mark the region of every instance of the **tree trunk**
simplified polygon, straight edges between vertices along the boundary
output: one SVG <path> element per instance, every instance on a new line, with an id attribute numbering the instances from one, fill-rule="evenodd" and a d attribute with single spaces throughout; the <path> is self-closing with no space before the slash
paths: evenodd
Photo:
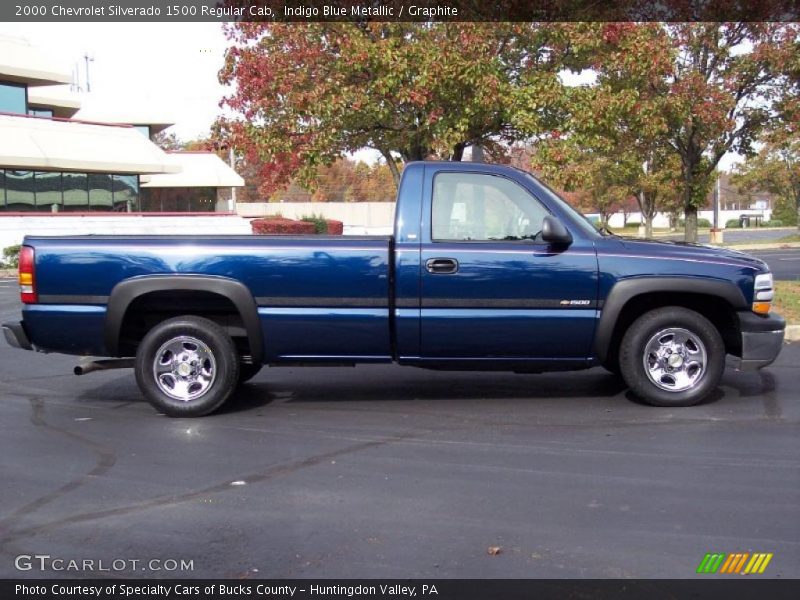
<path id="1" fill-rule="evenodd" d="M 452 161 L 462 161 L 465 148 L 465 146 L 463 143 L 459 143 L 454 146 L 453 152 L 451 158 Z"/>
<path id="2" fill-rule="evenodd" d="M 647 214 L 649 215 L 644 215 L 645 221 L 645 238 L 649 239 L 652 238 L 653 232 L 653 215 Z"/>
<path id="3" fill-rule="evenodd" d="M 684 238 L 686 242 L 697 243 L 698 239 L 697 228 L 697 207 L 689 205 L 685 207 L 685 234 Z"/>
<path id="4" fill-rule="evenodd" d="M 396 189 L 399 189 L 400 179 L 400 174 L 396 164 L 389 151 L 380 151 L 386 161 L 392 175 L 393 179 Z"/>
<path id="5" fill-rule="evenodd" d="M 798 231 L 800 234 L 800 196 L 795 197 L 796 209 L 797 223 Z"/>

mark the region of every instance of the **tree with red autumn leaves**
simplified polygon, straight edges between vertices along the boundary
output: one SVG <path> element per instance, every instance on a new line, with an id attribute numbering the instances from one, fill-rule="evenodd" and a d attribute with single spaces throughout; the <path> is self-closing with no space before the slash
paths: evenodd
<path id="1" fill-rule="evenodd" d="M 363 147 L 380 151 L 396 182 L 400 181 L 396 162 L 436 158 L 460 160 L 467 146 L 480 143 L 490 151 L 498 142 L 511 141 L 537 127 L 538 121 L 546 115 L 548 103 L 558 96 L 560 63 L 551 43 L 555 28 L 525 23 L 233 23 L 226 28 L 231 42 L 220 78 L 224 84 L 235 84 L 235 91 L 222 101 L 236 116 L 218 121 L 216 134 L 229 140 L 240 151 L 262 165 L 262 193 L 267 195 L 296 176 L 302 184 L 313 184 L 317 167 Z"/>

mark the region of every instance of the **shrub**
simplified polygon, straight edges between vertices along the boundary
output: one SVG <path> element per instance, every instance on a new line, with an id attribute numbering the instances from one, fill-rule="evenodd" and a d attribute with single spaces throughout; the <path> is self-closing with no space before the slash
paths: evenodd
<path id="1" fill-rule="evenodd" d="M 308 215 L 301 217 L 301 221 L 302 221 L 314 224 L 314 233 L 319 234 L 326 234 L 328 231 L 328 226 L 325 218 L 321 215 Z"/>
<path id="2" fill-rule="evenodd" d="M 739 228 L 741 227 L 739 219 L 731 219 L 727 221 L 726 220 L 725 227 L 727 229 Z"/>
<path id="3" fill-rule="evenodd" d="M 266 217 L 268 218 L 255 219 L 251 221 L 252 232 L 255 234 L 315 234 L 315 227 L 314 223 L 305 221 L 296 221 L 280 217 Z"/>
<path id="4" fill-rule="evenodd" d="M 343 235 L 343 222 L 338 220 L 326 219 L 327 229 L 327 233 L 330 235 Z"/>
<path id="5" fill-rule="evenodd" d="M 697 218 L 697 225 L 698 229 L 703 228 L 712 228 L 712 223 L 708 219 L 702 218 Z M 685 227 L 685 219 L 679 219 L 679 227 Z"/>
<path id="6" fill-rule="evenodd" d="M 20 244 L 9 246 L 3 249 L 2 263 L 12 268 L 18 268 L 19 253 L 21 246 Z"/>

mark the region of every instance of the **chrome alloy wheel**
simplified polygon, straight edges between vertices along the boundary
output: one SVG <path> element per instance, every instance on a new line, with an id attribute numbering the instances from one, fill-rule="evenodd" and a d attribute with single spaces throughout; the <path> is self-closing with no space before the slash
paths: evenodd
<path id="1" fill-rule="evenodd" d="M 680 392 L 694 388 L 703 379 L 707 362 L 707 353 L 704 345 L 698 336 L 687 329 L 679 328 L 668 328 L 659 331 L 652 336 L 646 344 L 643 359 L 645 371 L 652 383 L 663 390 L 673 392 Z"/>
<path id="2" fill-rule="evenodd" d="M 211 387 L 216 377 L 216 361 L 213 354 L 207 345 L 198 339 L 190 336 L 181 336 L 169 340 L 161 346 L 155 355 L 153 363 L 153 374 L 158 387 L 166 395 L 177 400 L 188 402 L 203 396 Z"/>

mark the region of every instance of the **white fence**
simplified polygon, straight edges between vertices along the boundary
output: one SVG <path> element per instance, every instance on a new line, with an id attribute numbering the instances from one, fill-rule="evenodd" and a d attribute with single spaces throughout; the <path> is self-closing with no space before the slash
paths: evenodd
<path id="1" fill-rule="evenodd" d="M 95 216 L 91 215 L 67 216 L 63 214 L 47 215 L 4 216 L 0 212 L 0 249 L 20 243 L 25 235 L 139 234 L 247 234 L 251 232 L 249 221 L 235 215 L 183 216 L 144 216 L 131 214 Z"/>
<path id="2" fill-rule="evenodd" d="M 395 202 L 277 202 L 275 203 L 239 203 L 236 208 L 239 215 L 248 218 L 262 217 L 279 214 L 284 217 L 292 219 L 298 219 L 304 216 L 316 215 L 320 214 L 326 218 L 342 221 L 348 228 L 357 229 L 392 229 L 394 221 Z"/>

